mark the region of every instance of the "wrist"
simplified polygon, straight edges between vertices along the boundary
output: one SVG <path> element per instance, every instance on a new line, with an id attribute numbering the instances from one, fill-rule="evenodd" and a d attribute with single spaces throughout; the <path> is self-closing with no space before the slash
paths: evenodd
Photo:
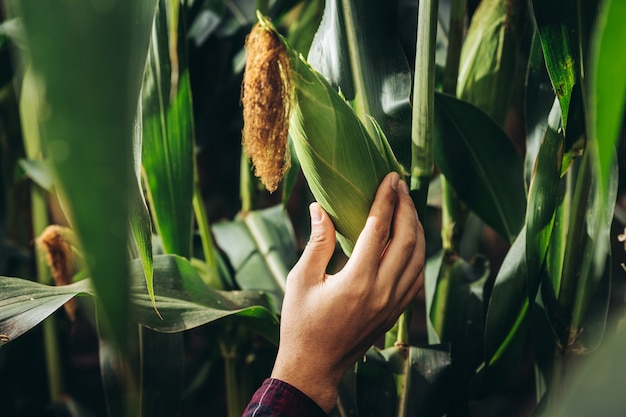
<path id="1" fill-rule="evenodd" d="M 275 365 L 272 371 L 271 377 L 286 382 L 301 391 L 316 403 L 328 414 L 335 405 L 337 400 L 337 386 L 341 377 L 334 376 L 315 367 L 316 362 L 313 362 L 314 366 L 309 365 L 311 363 L 311 358 L 286 358 L 279 350 Z"/>

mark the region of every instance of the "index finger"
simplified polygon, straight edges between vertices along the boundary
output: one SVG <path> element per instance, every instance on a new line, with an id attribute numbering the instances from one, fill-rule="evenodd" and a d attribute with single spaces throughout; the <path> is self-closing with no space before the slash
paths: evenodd
<path id="1" fill-rule="evenodd" d="M 381 256 L 387 244 L 390 234 L 392 221 L 398 193 L 399 173 L 393 172 L 386 175 L 379 187 L 364 227 L 356 242 L 352 255 L 346 266 L 349 268 L 353 265 L 358 265 L 362 267 L 371 268 L 372 272 L 376 271 Z"/>

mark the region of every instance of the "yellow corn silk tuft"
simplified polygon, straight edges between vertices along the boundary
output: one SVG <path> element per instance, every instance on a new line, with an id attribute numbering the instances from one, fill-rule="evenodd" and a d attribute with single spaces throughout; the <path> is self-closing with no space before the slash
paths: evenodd
<path id="1" fill-rule="evenodd" d="M 372 137 L 348 104 L 333 88 L 322 75 L 316 72 L 301 55 L 292 50 L 284 38 L 279 35 L 269 21 L 259 15 L 259 22 L 252 31 L 266 31 L 282 44 L 288 58 L 288 65 L 279 60 L 277 65 L 284 84 L 282 96 L 291 101 L 284 106 L 289 110 L 289 135 L 309 186 L 314 196 L 331 217 L 338 233 L 338 239 L 345 253 L 349 256 L 360 233 L 364 226 L 378 186 L 386 174 L 392 171 L 405 175 L 405 170 L 397 161 L 384 135 L 374 120 L 370 121 L 375 127 L 376 136 Z"/>
<path id="2" fill-rule="evenodd" d="M 243 145 L 245 153 L 253 162 L 255 173 L 270 192 L 275 191 L 289 167 L 288 138 L 288 124 L 290 100 L 287 95 L 290 90 L 289 78 L 282 75 L 289 72 L 289 61 L 284 46 L 273 32 L 264 29 L 256 24 L 246 39 L 246 67 L 243 80 L 242 97 L 244 123 L 243 134 Z"/>

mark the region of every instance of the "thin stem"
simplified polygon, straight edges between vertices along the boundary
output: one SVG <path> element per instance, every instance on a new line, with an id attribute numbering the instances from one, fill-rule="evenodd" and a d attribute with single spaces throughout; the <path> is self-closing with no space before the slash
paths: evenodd
<path id="1" fill-rule="evenodd" d="M 580 271 L 580 245 L 584 241 L 585 225 L 585 219 L 591 183 L 591 176 L 589 160 L 589 153 L 585 153 L 582 158 L 572 199 L 570 220 L 568 228 L 568 244 L 565 251 L 561 286 L 558 298 L 559 304 L 562 310 L 570 315 L 567 319 L 571 320 L 570 340 L 575 337 L 578 330 L 578 319 L 570 316 L 575 312 L 574 305 L 578 286 L 578 282 L 583 272 Z"/>
<path id="2" fill-rule="evenodd" d="M 448 46 L 446 58 L 446 63 L 444 72 L 442 89 L 446 94 L 456 95 L 456 91 L 458 76 L 458 72 L 463 41 L 465 13 L 467 0 L 453 0 L 451 6 L 449 28 Z"/>
<path id="3" fill-rule="evenodd" d="M 239 395 L 239 388 L 236 365 L 236 353 L 235 346 L 230 342 L 223 339 L 220 342 L 220 349 L 224 360 L 225 378 L 226 397 L 227 413 L 228 417 L 240 417 L 243 411 Z"/>
<path id="4" fill-rule="evenodd" d="M 396 346 L 405 346 L 403 347 L 409 346 L 409 328 L 411 313 L 411 308 L 404 311 L 398 320 L 397 325 L 397 333 Z"/>
<path id="5" fill-rule="evenodd" d="M 200 236 L 205 263 L 211 272 L 210 276 L 217 278 L 205 283 L 213 288 L 221 290 L 225 288 L 224 284 L 220 278 L 219 268 L 215 246 L 211 233 L 209 222 L 207 216 L 203 198 L 202 198 L 196 164 L 194 164 L 194 181 L 193 208 Z"/>
<path id="6" fill-rule="evenodd" d="M 64 390 L 59 347 L 55 315 L 51 315 L 42 323 L 43 338 L 49 389 L 49 394 L 51 402 L 60 402 Z M 47 210 L 46 191 L 33 184 L 31 187 L 31 202 L 33 229 L 36 236 L 42 233 L 49 223 Z M 50 272 L 44 251 L 36 249 L 36 265 L 38 282 L 49 285 L 51 280 Z"/>
<path id="7" fill-rule="evenodd" d="M 252 201 L 252 184 L 253 184 L 250 166 L 249 161 L 242 148 L 240 164 L 240 188 L 241 208 L 241 212 L 245 213 L 251 211 L 253 206 Z"/>
<path id="8" fill-rule="evenodd" d="M 467 0 L 453 0 L 451 6 L 449 28 L 449 37 L 445 68 L 443 76 L 443 92 L 451 95 L 456 96 L 456 92 L 460 59 L 463 41 L 465 12 Z M 467 210 L 464 209 L 457 196 L 455 191 L 448 183 L 445 177 L 441 174 L 442 202 L 442 225 L 441 229 L 443 249 L 450 252 L 457 252 L 464 222 L 467 216 Z"/>

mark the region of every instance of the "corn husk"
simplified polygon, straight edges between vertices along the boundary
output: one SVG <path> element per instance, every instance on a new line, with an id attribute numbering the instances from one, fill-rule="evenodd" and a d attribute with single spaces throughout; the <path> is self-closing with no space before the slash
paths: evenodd
<path id="1" fill-rule="evenodd" d="M 473 16 L 461 53 L 457 89 L 458 97 L 475 105 L 491 116 L 499 125 L 503 126 L 510 104 L 515 83 L 517 58 L 522 28 L 526 11 L 526 0 L 484 0 L 480 4 Z"/>
<path id="2" fill-rule="evenodd" d="M 276 49 L 271 54 L 264 50 L 258 51 L 247 47 L 247 64 L 242 95 L 244 110 L 244 143 L 259 135 L 251 127 L 259 125 L 255 118 L 267 120 L 266 111 L 271 115 L 288 113 L 288 132 L 302 169 L 313 195 L 331 217 L 338 233 L 338 239 L 345 253 L 349 256 L 366 220 L 378 186 L 385 175 L 393 170 L 405 175 L 403 167 L 399 164 L 381 130 L 372 118 L 375 136 L 371 137 L 352 109 L 327 81 L 308 64 L 302 56 L 293 51 L 268 20 L 260 16 L 259 22 L 252 30 L 248 40 L 264 37 L 266 42 L 254 42 L 255 46 L 262 43 Z M 254 97 L 255 92 L 263 90 L 258 86 L 266 83 L 266 79 L 275 80 L 278 72 L 282 81 L 282 89 L 273 88 L 281 100 L 268 99 L 274 106 L 271 110 L 258 105 L 259 100 Z M 258 56 L 272 56 L 273 62 L 269 63 L 267 70 L 271 75 L 259 70 Z M 280 151 L 286 155 L 287 147 L 280 144 L 281 150 L 267 150 L 258 154 L 275 156 Z M 284 143 L 274 138 L 257 138 L 269 146 Z M 266 132 L 283 132 L 278 125 L 262 129 Z M 264 163 L 256 160 L 259 155 L 251 155 L 254 165 Z M 283 170 L 282 166 L 277 163 L 277 170 Z M 248 67 L 253 61 L 256 68 Z M 282 160 L 289 160 L 287 155 Z M 250 106 L 257 110 L 252 112 Z"/>

